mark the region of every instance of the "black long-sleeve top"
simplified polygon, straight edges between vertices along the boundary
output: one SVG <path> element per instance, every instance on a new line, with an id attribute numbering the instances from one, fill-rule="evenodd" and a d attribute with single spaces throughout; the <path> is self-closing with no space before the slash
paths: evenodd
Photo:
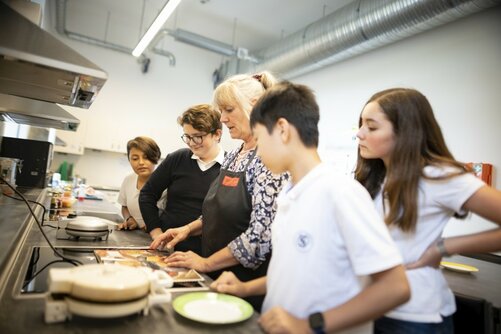
<path id="1" fill-rule="evenodd" d="M 188 149 L 180 149 L 168 155 L 157 168 L 140 191 L 139 200 L 140 209 L 148 232 L 156 228 L 160 228 L 164 231 L 170 228 L 181 227 L 198 218 L 202 213 L 202 204 L 211 183 L 219 174 L 221 164 L 217 163 L 207 170 L 203 172 L 198 165 L 197 160 L 191 158 L 192 152 Z M 200 254 L 201 246 L 200 236 L 190 238 L 176 245 L 176 250 L 184 251 L 191 250 Z M 167 190 L 167 200 L 165 209 L 159 217 L 157 202 L 166 188 Z"/>

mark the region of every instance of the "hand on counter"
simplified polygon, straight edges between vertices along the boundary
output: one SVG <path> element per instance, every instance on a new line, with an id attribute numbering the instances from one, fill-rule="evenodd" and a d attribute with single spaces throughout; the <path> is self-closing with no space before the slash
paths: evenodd
<path id="1" fill-rule="evenodd" d="M 229 294 L 234 295 L 240 297 L 245 297 L 249 295 L 247 291 L 245 283 L 244 283 L 237 278 L 233 272 L 228 271 L 224 271 L 215 281 L 210 284 L 211 289 L 217 292 Z"/>
<path id="2" fill-rule="evenodd" d="M 190 234 L 190 229 L 189 224 L 181 227 L 168 229 L 163 233 L 155 237 L 153 241 L 150 245 L 150 249 L 161 249 L 159 250 L 168 249 L 173 249 L 176 244 L 186 239 Z"/>
<path id="3" fill-rule="evenodd" d="M 140 228 L 136 220 L 131 216 L 129 218 L 125 219 L 122 223 L 118 224 L 117 229 L 118 230 L 134 230 L 138 228 Z M 146 227 L 141 228 L 144 230 L 145 228 Z"/>
<path id="4" fill-rule="evenodd" d="M 165 259 L 164 258 L 164 262 L 170 267 L 175 267 L 188 268 L 196 270 L 196 271 L 204 273 L 210 271 L 210 267 L 207 259 L 200 256 L 192 251 L 187 252 L 175 252 Z"/>

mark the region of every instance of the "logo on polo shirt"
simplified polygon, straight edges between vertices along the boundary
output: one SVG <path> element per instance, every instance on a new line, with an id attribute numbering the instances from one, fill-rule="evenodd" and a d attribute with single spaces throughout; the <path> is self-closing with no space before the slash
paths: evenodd
<path id="1" fill-rule="evenodd" d="M 296 241 L 296 248 L 301 252 L 307 252 L 311 249 L 313 244 L 313 240 L 312 235 L 307 232 L 303 231 L 299 231 L 301 232 L 298 232 L 295 239 Z"/>

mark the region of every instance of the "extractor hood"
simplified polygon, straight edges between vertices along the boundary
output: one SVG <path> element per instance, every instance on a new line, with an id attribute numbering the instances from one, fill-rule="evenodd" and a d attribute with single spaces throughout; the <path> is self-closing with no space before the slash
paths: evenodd
<path id="1" fill-rule="evenodd" d="M 3 94 L 0 93 L 0 121 L 6 121 L 41 127 L 75 131 L 80 123 L 78 119 L 56 104 L 42 101 L 34 100 L 16 96 Z"/>
<path id="2" fill-rule="evenodd" d="M 107 73 L 50 34 L 14 10 L 0 0 L 0 93 L 44 101 L 85 108 L 89 108 L 107 78 Z"/>

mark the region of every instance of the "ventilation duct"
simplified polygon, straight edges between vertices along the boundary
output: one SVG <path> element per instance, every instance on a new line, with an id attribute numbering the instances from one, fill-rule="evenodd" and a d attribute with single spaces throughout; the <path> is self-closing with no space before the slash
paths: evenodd
<path id="1" fill-rule="evenodd" d="M 351 3 L 315 22 L 275 44 L 256 53 L 262 61 L 256 66 L 256 70 L 270 70 L 285 78 L 296 77 L 332 64 L 339 61 L 355 56 L 458 19 L 480 11 L 500 4 L 501 0 L 359 0 Z"/>
<path id="2" fill-rule="evenodd" d="M 235 48 L 231 45 L 208 38 L 182 29 L 168 30 L 170 29 L 163 29 L 158 34 L 152 44 L 155 45 L 166 35 L 170 35 L 177 41 L 181 42 L 200 48 L 220 54 L 229 57 L 235 57 L 239 59 L 244 59 L 253 63 L 258 63 L 259 61 L 257 58 L 249 54 L 247 49 L 239 47 Z"/>
<path id="3" fill-rule="evenodd" d="M 172 30 L 164 29 L 157 36 L 152 46 L 167 34 L 182 42 L 230 57 L 232 58 L 221 65 L 213 74 L 215 85 L 227 76 L 246 71 L 269 70 L 278 74 L 283 78 L 293 78 L 400 40 L 494 6 L 501 4 L 501 0 L 356 0 L 299 31 L 264 49 L 249 55 L 246 49 L 239 48 L 180 29 Z M 128 48 L 65 30 L 66 0 L 56 0 L 57 31 L 71 39 L 130 54 L 133 50 Z M 174 54 L 154 47 L 153 52 L 168 57 L 172 66 L 175 62 Z"/>

